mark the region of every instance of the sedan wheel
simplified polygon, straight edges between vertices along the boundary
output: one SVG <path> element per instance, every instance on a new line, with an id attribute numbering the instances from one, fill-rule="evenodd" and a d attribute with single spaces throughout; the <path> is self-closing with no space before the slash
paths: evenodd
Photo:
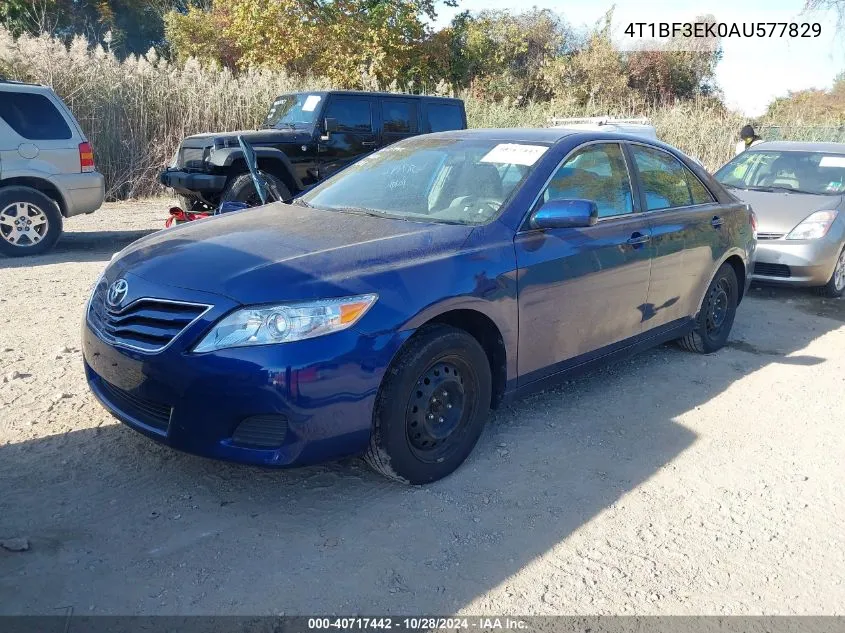
<path id="1" fill-rule="evenodd" d="M 484 350 L 475 338 L 465 331 L 445 325 L 424 327 L 407 343 L 388 371 L 379 393 L 375 407 L 370 445 L 365 457 L 370 466 L 387 477 L 411 484 L 421 484 L 435 481 L 451 473 L 463 463 L 477 442 L 486 420 L 491 400 L 492 384 L 489 360 Z"/>
<path id="2" fill-rule="evenodd" d="M 831 278 L 825 286 L 821 286 L 817 290 L 821 295 L 831 298 L 836 298 L 842 296 L 845 291 L 845 248 L 844 246 L 838 258 L 833 272 Z"/>
<path id="3" fill-rule="evenodd" d="M 706 354 L 714 352 L 723 347 L 727 341 L 734 321 L 739 295 L 739 287 L 735 271 L 730 264 L 726 263 L 720 267 L 708 288 L 698 313 L 695 329 L 689 334 L 679 340 L 680 345 L 689 351 Z"/>

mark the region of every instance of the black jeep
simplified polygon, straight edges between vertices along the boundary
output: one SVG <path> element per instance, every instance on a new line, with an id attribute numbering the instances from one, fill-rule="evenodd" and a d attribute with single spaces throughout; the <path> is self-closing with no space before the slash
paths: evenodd
<path id="1" fill-rule="evenodd" d="M 240 134 L 255 150 L 260 171 L 278 198 L 287 199 L 313 184 L 327 177 L 362 155 L 401 139 L 423 133 L 467 128 L 464 103 L 459 99 L 401 94 L 341 91 L 286 93 L 274 101 L 261 128 L 254 131 L 199 134 L 185 138 L 168 168 L 159 175 L 161 183 L 172 188 L 181 197 L 185 210 L 192 211 L 215 208 L 222 202 L 235 201 L 257 206 L 260 202 L 237 139 Z"/>

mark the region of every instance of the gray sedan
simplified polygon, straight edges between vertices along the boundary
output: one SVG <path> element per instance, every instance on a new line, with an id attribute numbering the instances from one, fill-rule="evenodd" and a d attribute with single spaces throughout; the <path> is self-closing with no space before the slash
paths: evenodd
<path id="1" fill-rule="evenodd" d="M 758 244 L 753 276 L 756 280 L 774 283 L 817 287 L 822 294 L 832 297 L 841 296 L 845 290 L 845 143 L 763 142 L 738 155 L 716 172 L 715 177 L 737 197 L 750 204 L 758 217 Z"/>

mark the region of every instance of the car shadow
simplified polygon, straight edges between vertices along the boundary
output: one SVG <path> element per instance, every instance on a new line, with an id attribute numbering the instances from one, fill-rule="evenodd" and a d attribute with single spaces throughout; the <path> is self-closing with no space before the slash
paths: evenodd
<path id="1" fill-rule="evenodd" d="M 0 498 L 0 537 L 26 535 L 31 541 L 30 552 L 0 554 L 0 613 L 44 613 L 69 605 L 95 613 L 372 614 L 453 613 L 498 586 L 553 548 L 565 548 L 572 533 L 634 491 L 694 443 L 698 436 L 677 419 L 720 395 L 740 379 L 773 363 L 812 365 L 824 359 L 795 353 L 840 324 L 827 318 L 810 318 L 811 327 L 792 329 L 789 337 L 779 336 L 779 329 L 800 314 L 754 295 L 740 307 L 729 347 L 705 358 L 665 345 L 496 411 L 469 461 L 451 477 L 426 487 L 408 488 L 373 475 L 358 459 L 298 470 L 274 471 L 216 462 L 160 447 L 122 425 L 109 424 L 0 447 L 0 478 L 6 490 Z M 93 423 L 104 418 L 89 395 L 84 405 Z"/>
<path id="2" fill-rule="evenodd" d="M 133 242 L 156 231 L 157 229 L 142 230 L 103 231 L 70 231 L 63 233 L 56 245 L 51 251 L 42 255 L 19 257 L 7 257 L 0 255 L 0 269 L 9 268 L 22 268 L 58 264 L 69 262 L 87 262 L 108 261 L 113 254 Z"/>

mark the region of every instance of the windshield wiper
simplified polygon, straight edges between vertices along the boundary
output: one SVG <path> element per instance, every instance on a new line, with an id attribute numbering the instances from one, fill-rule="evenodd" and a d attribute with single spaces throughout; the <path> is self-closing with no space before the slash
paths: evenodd
<path id="1" fill-rule="evenodd" d="M 818 193 L 816 192 L 794 188 L 785 187 L 779 186 L 773 186 L 772 188 L 776 190 L 781 190 L 793 193 L 801 194 L 818 195 Z"/>
<path id="2" fill-rule="evenodd" d="M 814 192 L 790 187 L 773 185 L 772 186 L 762 187 L 749 187 L 750 190 L 759 191 L 772 192 L 779 191 L 783 191 L 789 193 L 805 194 L 814 195 L 820 195 L 816 192 Z"/>
<path id="3" fill-rule="evenodd" d="M 295 205 L 310 208 L 314 208 L 308 203 L 301 198 L 297 198 L 293 200 L 290 203 Z"/>

